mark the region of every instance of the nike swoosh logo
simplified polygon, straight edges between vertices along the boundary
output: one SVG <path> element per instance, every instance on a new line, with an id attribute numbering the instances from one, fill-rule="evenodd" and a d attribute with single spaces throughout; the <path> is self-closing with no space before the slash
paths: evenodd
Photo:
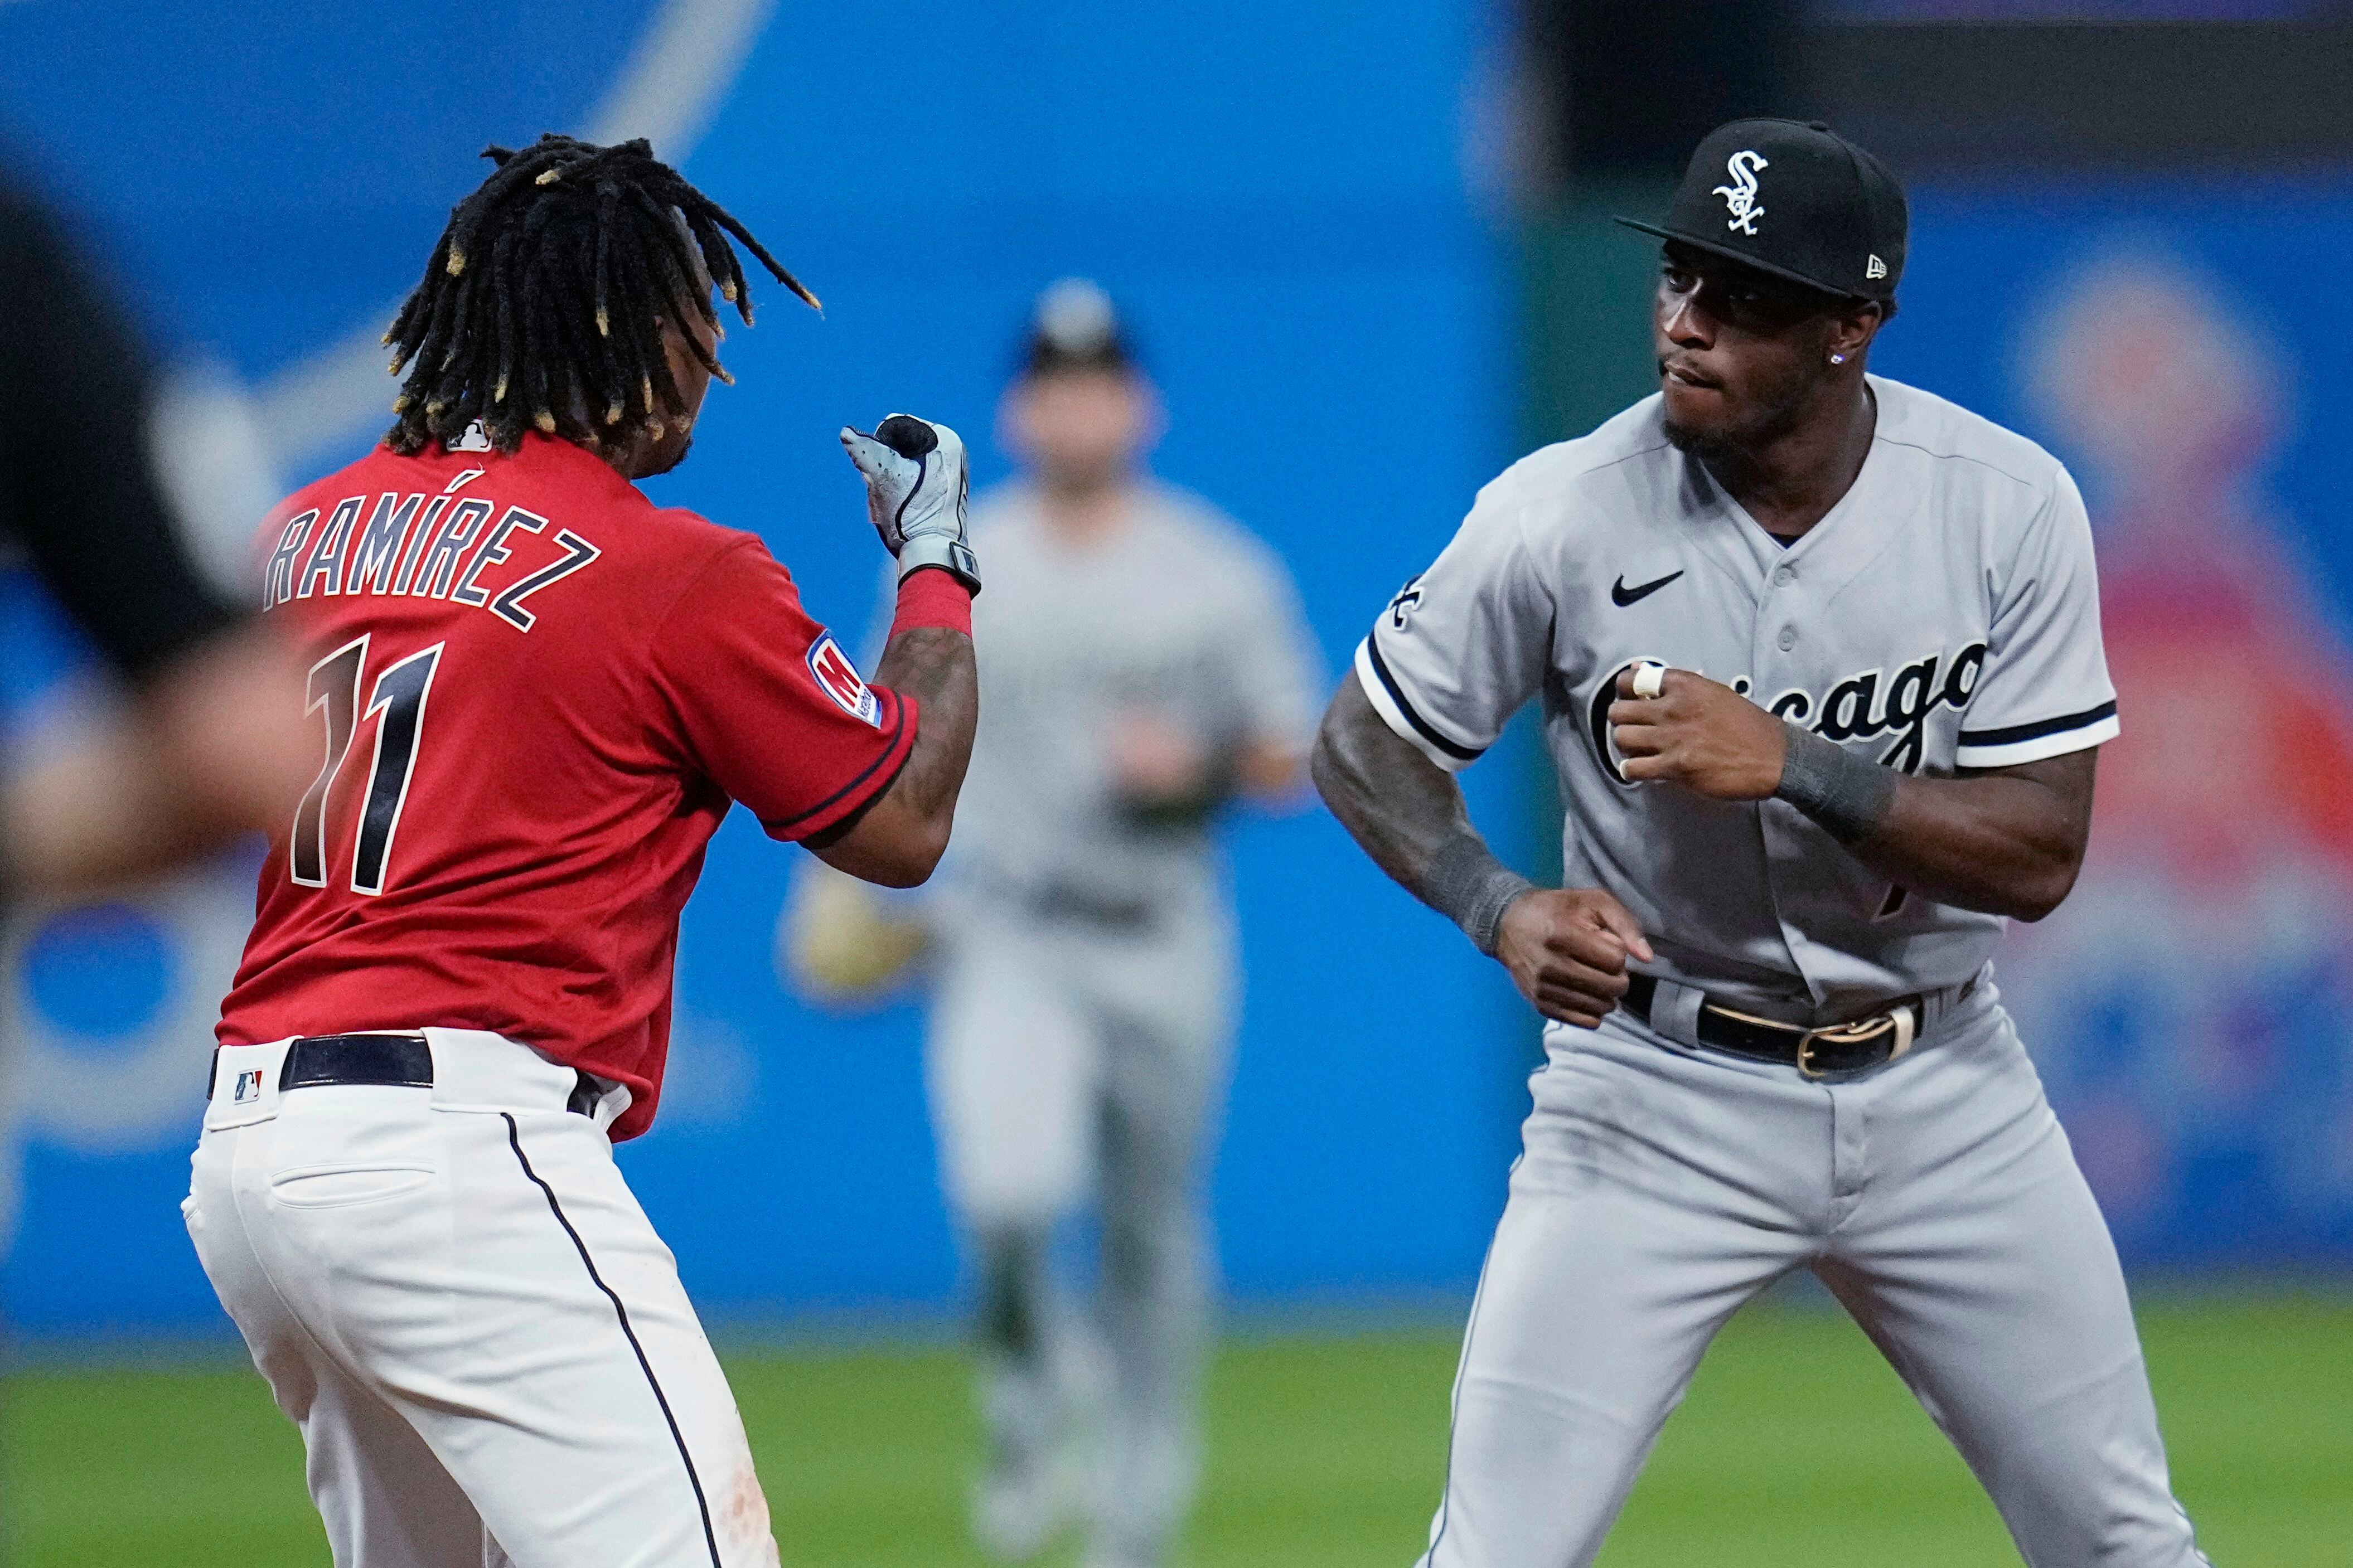
<path id="1" fill-rule="evenodd" d="M 1613 584 L 1611 594 L 1613 603 L 1620 607 L 1629 606 L 1666 586 L 1685 574 L 1682 569 L 1674 573 L 1632 588 L 1627 586 L 1621 574 Z"/>

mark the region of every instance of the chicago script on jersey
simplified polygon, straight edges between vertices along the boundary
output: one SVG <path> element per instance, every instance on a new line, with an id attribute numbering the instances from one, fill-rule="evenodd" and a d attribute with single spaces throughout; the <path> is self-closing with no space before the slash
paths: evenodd
<path id="1" fill-rule="evenodd" d="M 1918 772 L 1924 758 L 1926 720 L 1939 708 L 1964 709 L 1973 692 L 1988 650 L 1983 641 L 1968 645 L 1948 661 L 1943 652 L 1926 655 L 1895 669 L 1891 678 L 1883 668 L 1866 669 L 1840 680 L 1821 698 L 1795 687 L 1761 704 L 1777 718 L 1804 725 L 1834 742 L 1894 736 L 1875 762 L 1908 773 Z M 1599 758 L 1617 782 L 1629 784 L 1609 746 L 1608 710 L 1617 699 L 1618 677 L 1641 660 L 1630 658 L 1614 667 L 1595 689 L 1588 709 L 1589 731 Z M 1750 697 L 1751 682 L 1744 676 L 1730 682 L 1733 691 Z"/>

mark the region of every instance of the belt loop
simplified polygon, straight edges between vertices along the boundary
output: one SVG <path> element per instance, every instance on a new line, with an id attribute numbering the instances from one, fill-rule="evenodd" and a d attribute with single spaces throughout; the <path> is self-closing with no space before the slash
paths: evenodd
<path id="1" fill-rule="evenodd" d="M 1702 990 L 1661 978 L 1657 983 L 1648 1022 L 1654 1032 L 1681 1046 L 1690 1048 L 1699 1047 L 1698 1019 L 1706 994 Z"/>
<path id="2" fill-rule="evenodd" d="M 1986 982 L 1991 966 L 1989 962 L 1962 982 L 1923 994 L 1921 1000 L 1922 1033 L 1926 1034 L 1952 1014 Z"/>

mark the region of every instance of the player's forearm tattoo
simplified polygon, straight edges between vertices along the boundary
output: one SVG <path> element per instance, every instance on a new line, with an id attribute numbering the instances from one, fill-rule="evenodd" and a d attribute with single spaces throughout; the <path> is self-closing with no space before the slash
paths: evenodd
<path id="1" fill-rule="evenodd" d="M 1371 858 L 1409 892 L 1461 926 L 1481 952 L 1493 955 L 1503 914 L 1514 900 L 1535 886 L 1498 861 L 1471 823 L 1459 784 L 1393 731 L 1372 707 L 1352 673 L 1343 683 L 1324 718 L 1312 759 L 1313 780 L 1328 806 Z"/>
<path id="2" fill-rule="evenodd" d="M 944 818 L 953 811 L 969 761 L 978 713 L 976 671 L 973 640 L 962 633 L 935 626 L 915 626 L 892 637 L 875 669 L 875 682 L 913 699 L 920 705 L 919 729 L 912 753 L 892 792 L 927 818 Z"/>
<path id="3" fill-rule="evenodd" d="M 1852 845 L 1869 837 L 1885 819 L 1898 786 L 1895 771 L 1857 758 L 1834 742 L 1785 721 L 1788 736 L 1787 756 L 1776 796 L 1796 806 L 1842 844 Z"/>

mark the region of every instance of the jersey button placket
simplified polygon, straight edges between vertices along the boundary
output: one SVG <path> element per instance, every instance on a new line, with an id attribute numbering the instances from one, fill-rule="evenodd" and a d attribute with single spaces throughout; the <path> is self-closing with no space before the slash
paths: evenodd
<path id="1" fill-rule="evenodd" d="M 1806 970 L 1802 938 L 1792 919 L 1794 903 L 1801 903 L 1813 849 L 1803 834 L 1794 831 L 1794 814 L 1785 822 L 1782 811 L 1760 803 L 1757 825 L 1767 866 L 1766 890 L 1789 955 L 1802 975 Z M 1799 642 L 1798 626 L 1785 622 L 1777 632 L 1767 632 L 1768 616 L 1759 613 L 1754 659 L 1759 676 L 1755 686 L 1760 701 L 1770 701 L 1774 695 L 1802 685 L 1784 658 Z M 1768 592 L 1794 585 L 1798 570 L 1791 564 L 1777 564 L 1766 579 Z M 1783 616 L 1799 613 L 1785 598 L 1778 610 Z M 1774 605 L 1769 596 L 1759 602 L 1760 613 Z M 1810 718 L 1810 714 L 1797 719 L 1801 725 Z"/>

